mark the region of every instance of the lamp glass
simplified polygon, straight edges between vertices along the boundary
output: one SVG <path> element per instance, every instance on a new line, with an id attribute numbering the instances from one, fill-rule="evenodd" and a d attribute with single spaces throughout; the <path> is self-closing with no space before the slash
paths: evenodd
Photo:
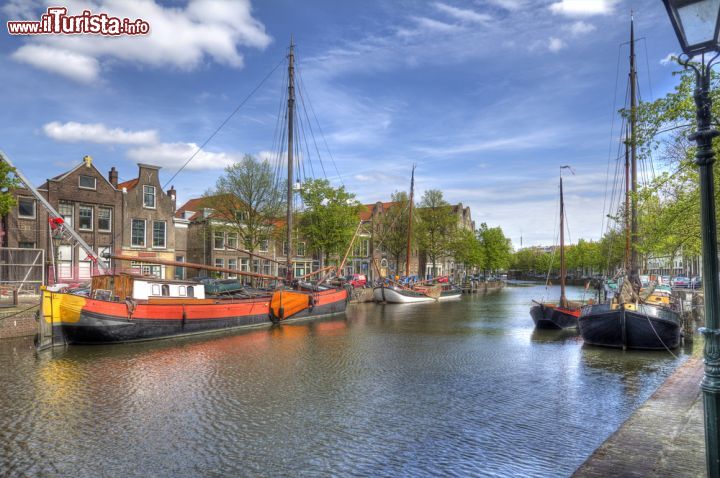
<path id="1" fill-rule="evenodd" d="M 686 44 L 690 48 L 696 45 L 719 40 L 716 36 L 717 30 L 718 16 L 720 12 L 720 0 L 702 0 L 698 1 L 676 0 L 673 2 Z"/>

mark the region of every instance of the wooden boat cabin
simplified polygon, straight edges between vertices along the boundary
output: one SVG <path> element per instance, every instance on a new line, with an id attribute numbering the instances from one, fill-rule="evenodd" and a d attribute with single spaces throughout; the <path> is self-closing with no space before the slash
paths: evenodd
<path id="1" fill-rule="evenodd" d="M 204 284 L 195 282 L 176 280 L 167 280 L 135 276 L 128 274 L 118 274 L 116 275 L 102 275 L 93 277 L 91 285 L 91 298 L 99 300 L 114 301 L 120 301 L 129 298 L 139 300 L 190 299 L 205 299 L 205 293 Z"/>

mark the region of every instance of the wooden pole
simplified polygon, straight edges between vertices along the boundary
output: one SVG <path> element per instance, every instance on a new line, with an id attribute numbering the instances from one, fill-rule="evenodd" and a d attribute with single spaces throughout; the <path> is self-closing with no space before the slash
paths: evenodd
<path id="1" fill-rule="evenodd" d="M 178 267 L 186 267 L 196 269 L 235 274 L 265 279 L 278 280 L 282 281 L 284 279 L 280 277 L 256 273 L 241 271 L 236 269 L 232 269 L 221 267 L 210 266 L 202 264 L 175 261 L 152 258 L 145 258 L 120 255 L 110 255 L 109 258 L 120 261 L 131 261 L 145 263 Z"/>

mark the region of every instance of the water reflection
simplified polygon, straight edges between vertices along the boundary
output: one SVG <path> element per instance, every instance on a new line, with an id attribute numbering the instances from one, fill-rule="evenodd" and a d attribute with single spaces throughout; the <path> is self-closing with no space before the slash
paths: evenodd
<path id="1" fill-rule="evenodd" d="M 51 475 L 96 476 L 100 474 L 130 476 L 320 475 L 403 476 L 471 475 L 494 476 L 567 476 L 647 398 L 689 351 L 681 348 L 679 360 L 662 353 L 623 352 L 582 346 L 581 338 L 568 331 L 535 331 L 528 313 L 531 299 L 544 293 L 544 287 L 511 287 L 498 292 L 468 296 L 454 303 L 408 306 L 363 304 L 351 307 L 345 317 L 287 324 L 228 335 L 199 337 L 108 347 L 75 347 L 35 356 L 29 341 L 0 341 L 0 444 L 0 475 Z M 564 443 L 549 450 L 546 443 Z"/>

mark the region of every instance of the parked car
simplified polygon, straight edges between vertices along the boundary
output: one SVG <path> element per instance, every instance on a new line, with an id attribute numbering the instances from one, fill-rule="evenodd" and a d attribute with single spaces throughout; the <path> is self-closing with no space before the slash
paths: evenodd
<path id="1" fill-rule="evenodd" d="M 367 279 L 365 275 L 361 274 L 354 274 L 346 276 L 346 282 L 351 285 L 355 288 L 361 288 L 367 286 Z"/>
<path id="2" fill-rule="evenodd" d="M 671 286 L 677 288 L 688 288 L 690 285 L 690 281 L 688 277 L 683 275 L 677 275 L 672 281 Z"/>
<path id="3" fill-rule="evenodd" d="M 668 275 L 664 275 L 660 277 L 661 281 L 660 283 L 663 284 L 667 285 L 671 285 L 671 277 Z"/>
<path id="4" fill-rule="evenodd" d="M 437 278 L 437 282 L 440 283 L 448 283 L 449 279 L 448 276 L 441 276 Z"/>

